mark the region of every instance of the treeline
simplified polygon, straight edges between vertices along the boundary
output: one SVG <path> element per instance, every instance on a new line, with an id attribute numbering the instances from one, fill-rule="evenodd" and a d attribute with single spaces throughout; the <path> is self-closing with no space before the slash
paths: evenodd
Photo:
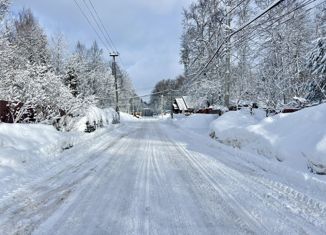
<path id="1" fill-rule="evenodd" d="M 183 87 L 183 93 L 196 97 L 205 97 L 214 103 L 228 106 L 232 103 L 237 103 L 245 101 L 252 101 L 257 102 L 264 106 L 276 109 L 293 102 L 293 97 L 305 98 L 310 102 L 320 102 L 326 99 L 326 2 L 301 0 L 302 1 L 288 0 L 284 1 L 248 26 L 236 33 L 231 38 L 227 37 L 268 7 L 274 1 L 266 0 L 223 0 L 198 0 L 183 11 L 183 30 L 181 54 L 181 62 L 184 66 L 186 80 Z"/>
<path id="2" fill-rule="evenodd" d="M 44 121 L 50 123 L 64 115 L 77 116 L 82 115 L 88 107 L 93 105 L 101 108 L 114 107 L 115 96 L 114 79 L 111 68 L 113 63 L 104 58 L 103 50 L 98 45 L 96 41 L 88 48 L 79 41 L 73 50 L 69 49 L 63 35 L 57 34 L 49 39 L 31 11 L 27 9 L 22 10 L 16 17 L 7 14 L 9 5 L 9 0 L 0 0 L 0 19 L 1 23 L 0 42 L 0 100 L 23 103 L 26 109 L 32 107 L 35 112 L 36 122 Z M 118 66 L 118 82 L 121 110 L 126 110 L 130 107 L 129 98 L 136 95 L 127 73 Z M 24 107 L 19 111 L 24 113 Z"/>
<path id="3" fill-rule="evenodd" d="M 184 76 L 180 76 L 175 79 L 170 79 L 162 80 L 157 83 L 152 91 L 150 98 L 150 107 L 157 112 L 160 112 L 162 108 L 162 104 L 164 110 L 170 110 L 171 108 L 172 100 L 176 97 L 180 95 L 182 93 L 179 91 L 185 84 L 186 79 Z"/>

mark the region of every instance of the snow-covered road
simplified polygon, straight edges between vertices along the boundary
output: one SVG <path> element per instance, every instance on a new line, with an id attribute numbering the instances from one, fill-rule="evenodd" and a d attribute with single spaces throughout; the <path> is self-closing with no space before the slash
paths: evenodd
<path id="1" fill-rule="evenodd" d="M 0 234 L 67 234 L 71 235 L 90 234 L 251 234 L 326 234 L 326 202 L 313 196 L 278 181 L 276 177 L 271 177 L 262 169 L 226 151 L 207 138 L 197 136 L 168 122 L 162 122 L 154 121 L 133 122 L 125 124 L 111 132 L 104 132 L 95 139 L 67 151 L 66 156 L 39 178 L 21 186 L 11 193 L 0 199 Z M 322 191 L 324 185 L 320 183 Z"/>

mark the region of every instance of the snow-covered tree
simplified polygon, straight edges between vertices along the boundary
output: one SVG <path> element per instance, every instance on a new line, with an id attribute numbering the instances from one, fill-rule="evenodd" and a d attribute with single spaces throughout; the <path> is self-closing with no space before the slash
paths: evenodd
<path id="1" fill-rule="evenodd" d="M 185 76 L 188 78 L 184 88 L 184 91 L 193 96 L 198 98 L 205 94 L 205 96 L 213 96 L 217 101 L 219 96 L 223 93 L 221 84 L 224 82 L 225 76 L 226 61 L 224 56 L 218 56 L 204 72 L 202 69 L 215 52 L 218 47 L 225 41 L 226 25 L 226 3 L 215 0 L 203 0 L 191 4 L 189 8 L 184 11 L 184 15 L 183 26 L 184 30 L 182 38 L 181 58 L 181 62 L 184 66 L 185 70 Z M 210 89 L 206 91 L 204 87 L 212 87 L 212 83 L 216 84 L 215 89 Z M 207 86 L 203 85 L 207 82 Z"/>
<path id="2" fill-rule="evenodd" d="M 16 19 L 14 23 L 15 29 L 13 40 L 13 44 L 15 45 L 16 49 L 15 56 L 16 54 L 16 63 L 17 67 L 23 67 L 28 63 L 32 64 L 43 65 L 48 64 L 50 60 L 50 56 L 48 46 L 48 42 L 47 37 L 34 16 L 30 9 L 25 9 L 18 14 L 18 19 Z"/>
<path id="3" fill-rule="evenodd" d="M 254 61 L 254 55 L 252 52 L 255 46 L 253 41 L 248 39 L 248 34 L 245 30 L 238 33 L 240 34 L 235 35 L 234 41 L 231 45 L 233 50 L 232 56 L 231 79 L 231 98 L 237 105 L 243 101 L 247 102 L 250 101 L 255 100 L 255 91 L 257 84 L 256 78 L 252 69 L 253 65 L 252 61 Z M 249 0 L 245 0 L 239 7 L 234 10 L 234 27 L 238 28 L 243 25 L 251 19 L 253 15 L 252 6 Z"/>
<path id="4" fill-rule="evenodd" d="M 23 108 L 19 111 L 23 113 L 26 108 L 33 108 L 35 111 L 37 121 L 54 120 L 60 117 L 60 110 L 66 113 L 71 113 L 74 107 L 79 101 L 73 97 L 69 90 L 64 85 L 59 77 L 46 66 L 25 65 L 27 68 L 15 70 L 10 76 L 3 77 L 1 84 L 1 95 L 0 100 L 17 101 L 24 104 Z M 19 120 L 19 115 L 17 115 L 17 120 Z"/>
<path id="5" fill-rule="evenodd" d="M 114 78 L 112 74 L 110 63 L 103 58 L 103 52 L 95 41 L 89 50 L 82 43 L 78 42 L 75 50 L 71 57 L 68 61 L 66 69 L 65 82 L 75 96 L 77 95 L 82 98 L 85 98 L 89 96 L 93 96 L 97 97 L 99 107 L 105 107 L 112 106 L 114 102 Z"/>
<path id="6" fill-rule="evenodd" d="M 186 83 L 186 78 L 183 76 L 179 76 L 175 79 L 167 79 L 159 81 L 155 86 L 150 97 L 150 106 L 159 113 L 161 109 L 162 96 L 163 94 L 163 109 L 166 110 L 170 110 L 171 108 L 171 104 L 175 98 L 184 95 L 183 91 L 181 90 L 182 88 Z"/>
<path id="7" fill-rule="evenodd" d="M 276 108 L 286 105 L 295 97 L 302 97 L 305 93 L 305 88 L 309 81 L 309 77 L 305 67 L 306 56 L 310 49 L 311 43 L 314 39 L 312 20 L 314 11 L 308 11 L 301 3 L 294 0 L 285 1 L 265 14 L 242 30 L 236 31 L 238 29 L 272 4 L 274 0 L 263 0 L 249 1 L 237 0 L 233 1 L 197 0 L 184 12 L 183 27 L 183 34 L 181 44 L 181 61 L 185 69 L 185 76 L 188 78 L 183 90 L 194 97 L 213 97 L 214 102 L 226 104 L 228 99 L 237 103 L 242 100 L 261 103 L 271 108 Z M 324 6 L 318 10 L 315 22 L 317 35 L 322 35 L 325 25 L 324 14 Z M 229 40 L 227 36 L 234 31 L 238 32 Z M 213 54 L 217 56 L 211 60 Z"/>
<path id="8" fill-rule="evenodd" d="M 325 2 L 316 9 L 317 13 L 315 17 L 315 26 L 316 38 L 326 37 L 326 4 Z"/>
<path id="9" fill-rule="evenodd" d="M 103 52 L 95 41 L 89 49 L 78 41 L 75 51 L 69 57 L 67 54 L 66 45 L 63 34 L 59 34 L 52 38 L 51 44 L 49 43 L 47 37 L 30 10 L 24 10 L 17 15 L 19 16 L 10 21 L 0 30 L 0 99 L 15 103 L 19 103 L 22 107 L 18 111 L 15 121 L 21 121 L 21 118 L 26 110 L 33 110 L 37 122 L 57 123 L 58 119 L 67 120 L 61 116 L 72 118 L 82 115 L 89 106 L 95 105 L 101 108 L 114 106 L 115 95 L 114 80 L 111 68 L 111 62 L 103 57 Z M 122 105 L 126 107 L 126 99 L 135 95 L 132 83 L 124 71 L 119 74 L 119 86 Z M 8 1 L 0 0 L 0 19 L 1 21 L 8 6 Z M 58 122 L 62 124 L 65 122 Z"/>
<path id="10" fill-rule="evenodd" d="M 322 38 L 320 38 L 316 41 L 316 45 L 312 51 L 310 57 L 309 56 L 308 68 L 311 73 L 311 79 L 310 83 L 308 87 L 308 92 L 307 99 L 311 101 L 319 101 L 326 100 L 326 37 Z"/>
<path id="11" fill-rule="evenodd" d="M 0 22 L 2 21 L 4 17 L 7 12 L 10 2 L 10 0 L 0 0 Z"/>
<path id="12" fill-rule="evenodd" d="M 56 74 L 61 75 L 65 74 L 64 73 L 67 55 L 68 54 L 67 49 L 67 43 L 62 33 L 58 33 L 51 37 L 50 48 L 50 54 L 51 64 Z"/>

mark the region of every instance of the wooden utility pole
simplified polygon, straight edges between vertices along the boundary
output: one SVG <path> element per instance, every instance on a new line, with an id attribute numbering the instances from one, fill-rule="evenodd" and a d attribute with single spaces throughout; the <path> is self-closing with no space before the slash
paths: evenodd
<path id="1" fill-rule="evenodd" d="M 173 119 L 173 99 L 172 90 L 170 90 L 170 96 L 171 110 L 171 119 Z"/>
<path id="2" fill-rule="evenodd" d="M 113 59 L 112 66 L 112 73 L 115 79 L 115 93 L 116 99 L 115 103 L 116 107 L 116 113 L 117 111 L 119 118 L 119 122 L 120 120 L 119 108 L 118 104 L 119 100 L 118 95 L 118 91 L 117 76 L 116 59 L 117 55 L 118 56 L 120 55 L 117 53 L 110 53 L 110 55 Z"/>
<path id="3" fill-rule="evenodd" d="M 164 96 L 162 93 L 161 98 L 161 109 L 162 119 L 164 114 L 164 112 L 163 114 L 164 102 Z"/>
<path id="4" fill-rule="evenodd" d="M 231 30 L 231 17 L 230 13 L 231 5 L 231 0 L 228 0 L 226 9 L 228 13 L 226 17 L 226 28 L 225 32 L 227 39 L 226 37 L 227 42 L 226 43 L 226 65 L 225 84 L 225 88 L 224 93 L 225 91 L 224 100 L 224 105 L 229 108 L 230 104 L 230 93 L 231 73 L 231 37 L 228 36 L 231 35 L 232 31 Z"/>

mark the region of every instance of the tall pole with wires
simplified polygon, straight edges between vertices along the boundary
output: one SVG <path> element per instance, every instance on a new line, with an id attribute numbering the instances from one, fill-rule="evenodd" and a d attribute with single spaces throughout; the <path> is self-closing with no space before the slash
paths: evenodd
<path id="1" fill-rule="evenodd" d="M 119 117 L 119 122 L 120 120 L 119 108 L 118 101 L 119 103 L 118 92 L 117 75 L 116 61 L 116 57 L 120 56 L 119 55 L 118 53 L 110 53 L 110 55 L 113 59 L 112 66 L 112 73 L 114 77 L 115 81 L 114 84 L 115 82 L 115 97 L 116 95 L 115 99 L 116 111 L 118 113 Z"/>
<path id="2" fill-rule="evenodd" d="M 162 93 L 161 98 L 161 113 L 163 119 L 164 113 L 164 96 Z"/>
<path id="3" fill-rule="evenodd" d="M 230 11 L 231 7 L 231 2 L 230 0 L 227 2 L 226 11 L 227 9 L 226 22 L 226 31 L 225 29 L 226 37 L 226 65 L 225 84 L 224 104 L 228 109 L 230 105 L 230 93 L 231 73 L 231 37 L 228 36 L 232 33 L 231 28 L 231 15 Z"/>

